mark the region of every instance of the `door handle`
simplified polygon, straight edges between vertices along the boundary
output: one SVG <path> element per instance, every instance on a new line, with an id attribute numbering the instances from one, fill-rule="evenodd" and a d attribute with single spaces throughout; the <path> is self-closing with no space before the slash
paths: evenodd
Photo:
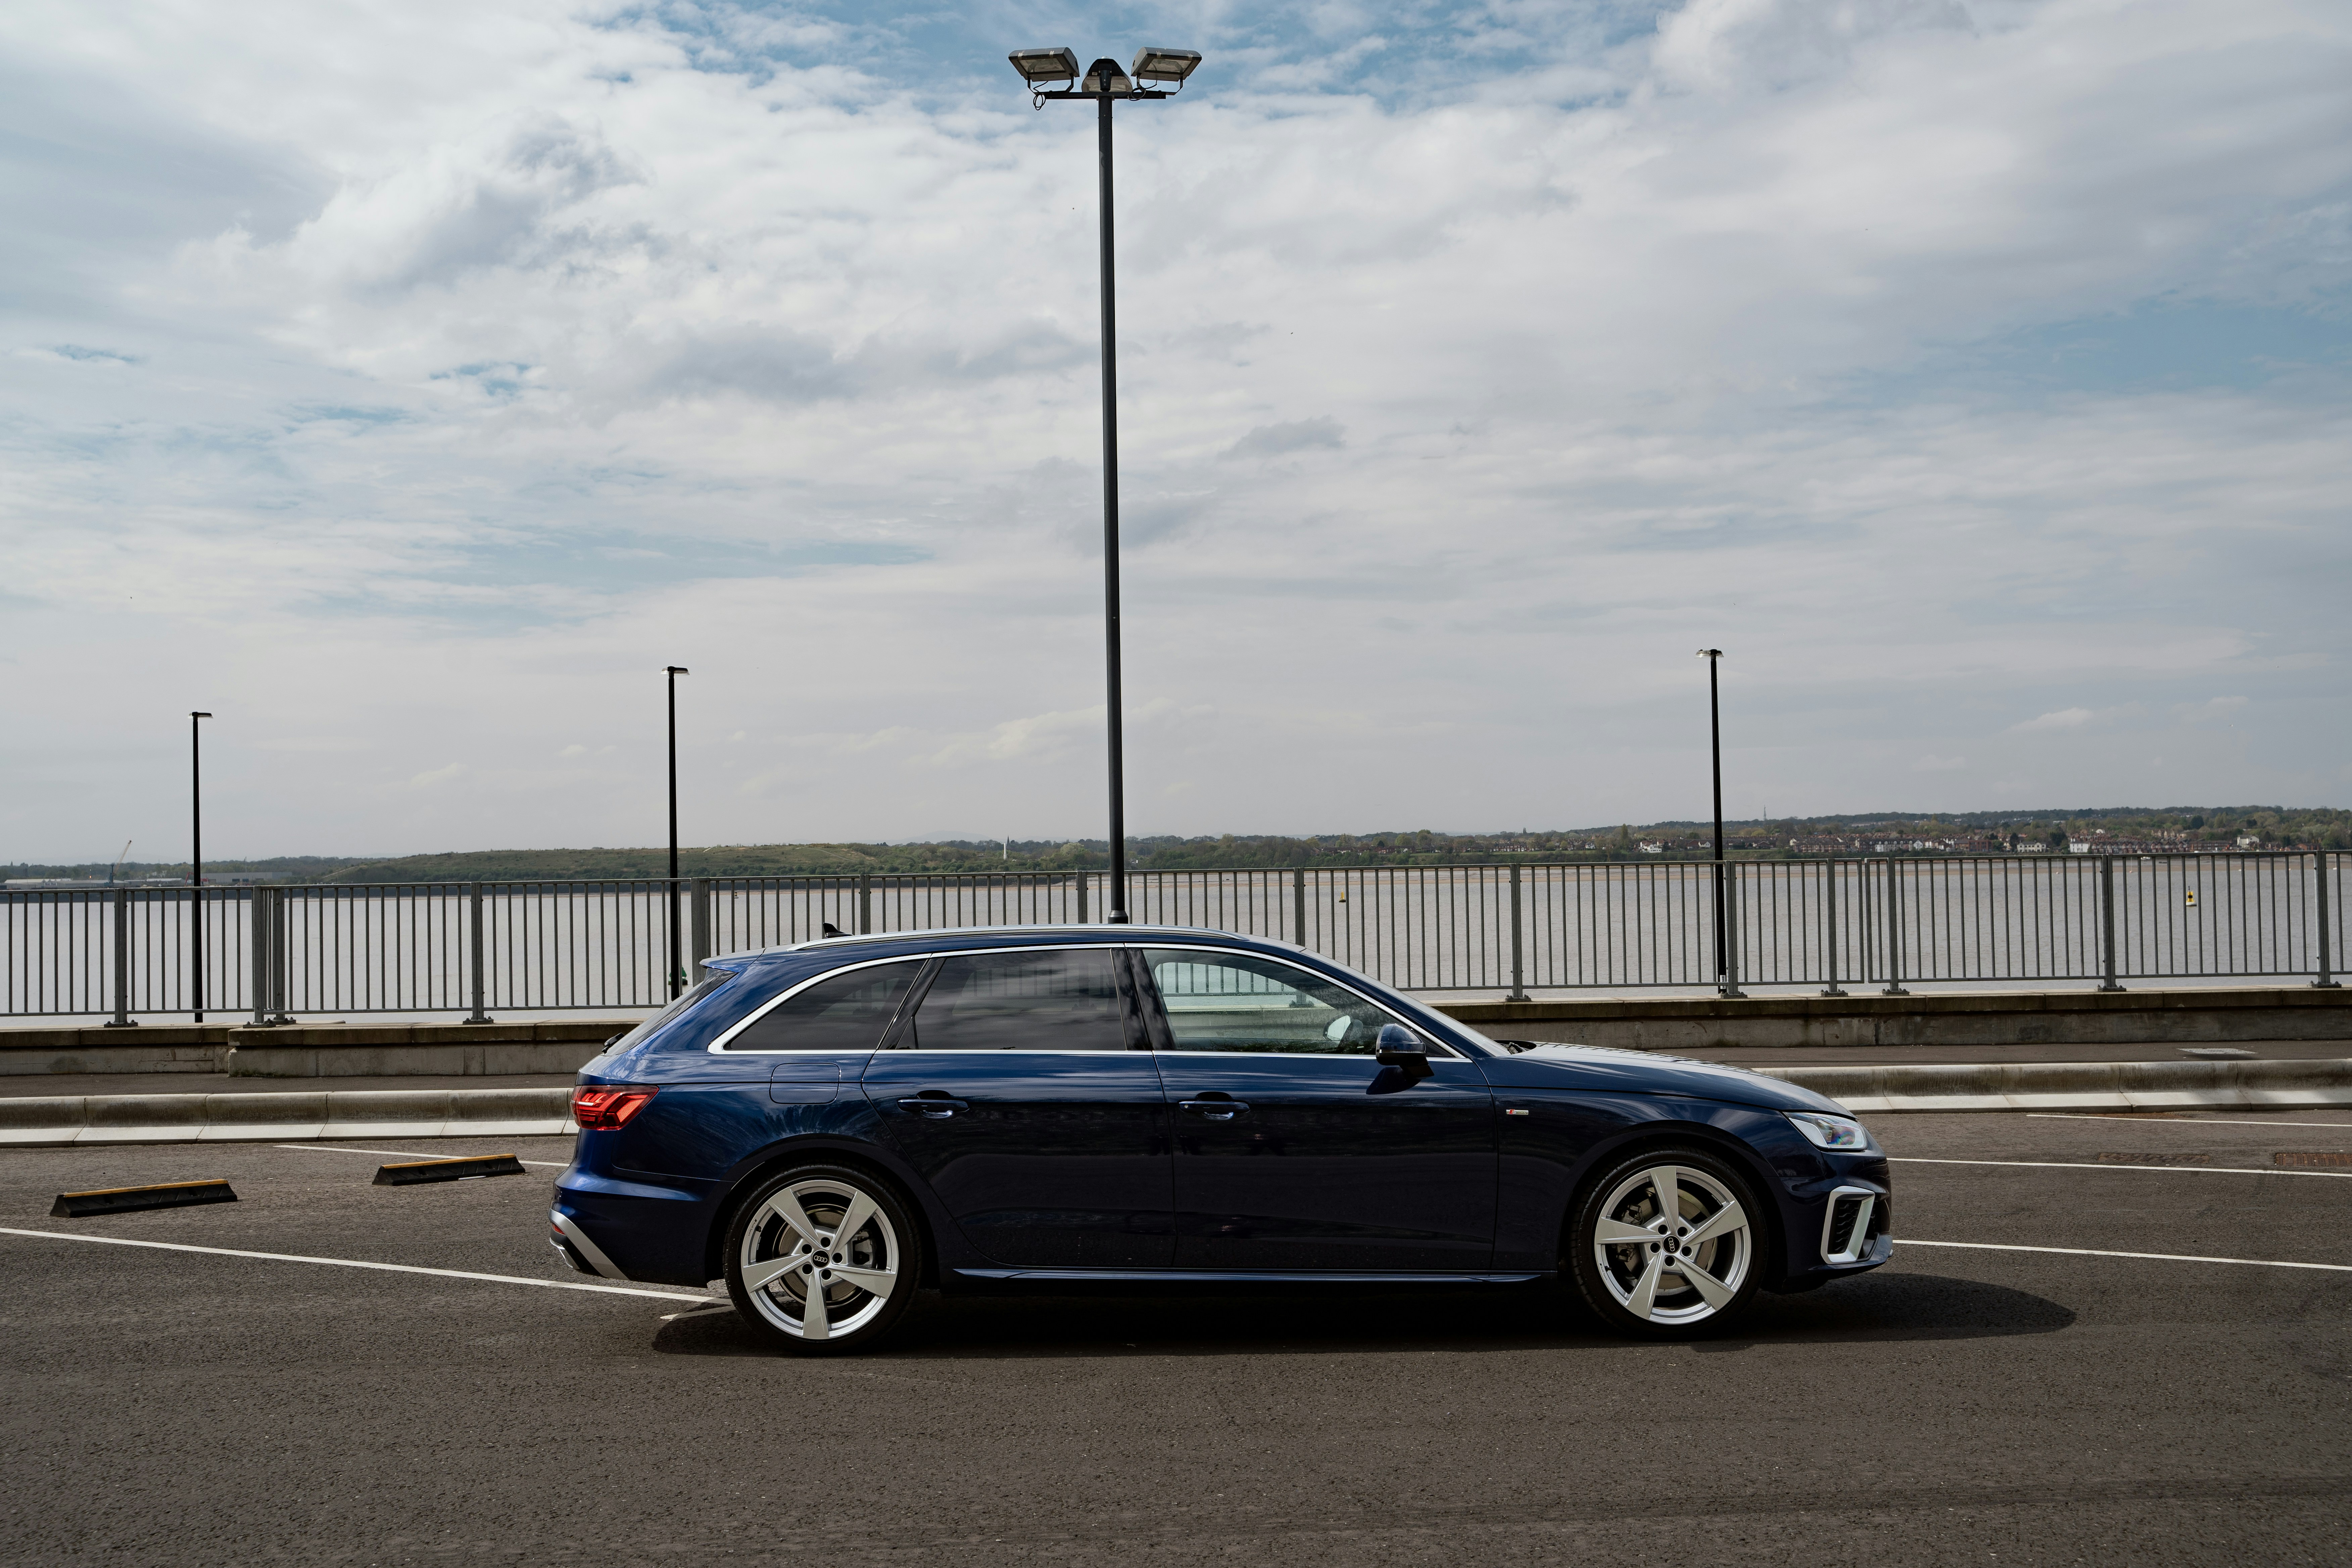
<path id="1" fill-rule="evenodd" d="M 950 1119 L 955 1112 L 969 1109 L 967 1101 L 943 1097 L 917 1097 L 901 1098 L 898 1102 L 901 1106 L 929 1119 L 937 1120 Z"/>
<path id="2" fill-rule="evenodd" d="M 1246 1102 L 1230 1100 L 1191 1100 L 1179 1102 L 1183 1110 L 1213 1121 L 1229 1121 L 1249 1111 L 1250 1108 Z"/>

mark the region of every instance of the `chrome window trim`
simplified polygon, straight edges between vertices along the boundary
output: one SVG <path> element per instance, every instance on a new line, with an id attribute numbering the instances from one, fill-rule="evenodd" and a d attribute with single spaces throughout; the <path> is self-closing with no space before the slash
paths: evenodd
<path id="1" fill-rule="evenodd" d="M 887 1053 L 893 1058 L 929 1055 L 971 1059 L 1001 1058 L 1015 1055 L 1096 1056 L 1134 1058 L 1154 1053 L 1131 1049 L 1104 1050 L 1074 1048 L 1023 1047 L 1005 1049 L 931 1048 L 926 1047 L 895 1047 Z M 747 1051 L 734 1054 L 744 1055 L 781 1053 Z M 879 1056 L 885 1054 L 877 1049 L 873 1055 Z"/>
<path id="2" fill-rule="evenodd" d="M 914 952 L 895 952 L 824 971 L 789 987 L 730 1026 L 706 1047 L 707 1054 L 740 1057 L 769 1055 L 803 1058 L 812 1053 L 798 1050 L 751 1048 L 729 1049 L 729 1043 L 776 1007 L 816 984 L 859 969 L 926 961 L 979 952 L 1051 952 L 1118 949 L 1130 944 L 1121 942 L 1037 944 L 1011 948 L 983 947 L 957 947 Z M 941 1051 L 935 1054 L 961 1056 L 1004 1054 L 960 1051 Z M 1122 1051 L 1113 1052 L 1061 1054 L 1134 1054 Z"/>
<path id="3" fill-rule="evenodd" d="M 1353 985 L 1280 956 L 1244 948 L 1179 942 L 1129 942 L 1118 944 L 1134 948 L 1139 954 L 1146 950 L 1220 952 L 1260 958 L 1292 968 L 1350 994 L 1384 1013 L 1394 1015 L 1394 1009 Z M 1153 1054 L 1177 1056 L 1232 1057 L 1244 1055 L 1302 1057 L 1372 1058 L 1372 1053 L 1253 1051 L 1189 1051 L 1178 1049 Z M 1431 1034 L 1425 1027 L 1415 1027 L 1413 1031 L 1439 1059 L 1468 1059 L 1465 1055 Z"/>

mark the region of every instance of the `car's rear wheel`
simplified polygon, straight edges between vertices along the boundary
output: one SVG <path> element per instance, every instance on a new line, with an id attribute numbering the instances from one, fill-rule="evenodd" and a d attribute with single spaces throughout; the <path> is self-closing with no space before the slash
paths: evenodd
<path id="1" fill-rule="evenodd" d="M 866 1172 L 845 1166 L 811 1164 L 790 1168 L 762 1184 L 739 1210 L 728 1234 L 725 1249 L 727 1287 L 739 1312 L 785 1349 L 803 1354 L 841 1354 L 866 1349 L 887 1334 L 907 1310 L 920 1279 L 919 1234 L 891 1187 Z"/>
<path id="2" fill-rule="evenodd" d="M 1751 1300 L 1762 1272 L 1763 1214 L 1748 1182 L 1725 1161 L 1699 1148 L 1674 1147 L 1643 1152 L 1611 1167 L 1583 1193 L 1568 1235 L 1569 1265 L 1585 1301 L 1615 1331 L 1651 1337 L 1681 1337 L 1717 1330 Z"/>

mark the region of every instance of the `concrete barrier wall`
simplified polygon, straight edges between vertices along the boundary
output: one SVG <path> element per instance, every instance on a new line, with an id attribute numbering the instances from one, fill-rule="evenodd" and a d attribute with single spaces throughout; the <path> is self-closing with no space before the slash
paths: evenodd
<path id="1" fill-rule="evenodd" d="M 1901 1064 L 1756 1069 L 1827 1096 L 1857 1112 L 2061 1110 L 2317 1109 L 2352 1105 L 2352 1059 L 2030 1064 L 1922 1065 Z"/>
<path id="2" fill-rule="evenodd" d="M 2220 1044 L 2274 1040 L 2352 1042 L 2352 991 L 2301 985 L 2132 991 L 1821 996 L 1573 998 L 1519 1003 L 1442 1000 L 1437 1008 L 1494 1036 L 1649 1050 L 1688 1051 L 1732 1047 L 1952 1047 L 1995 1045 Z M 578 1018 L 516 1024 L 332 1024 L 277 1026 L 157 1025 L 121 1030 L 78 1026 L 0 1029 L 0 1074 L 215 1072 L 302 1079 L 361 1076 L 488 1076 L 576 1071 L 609 1037 L 635 1026 L 632 1018 Z"/>
<path id="3" fill-rule="evenodd" d="M 56 1144 L 461 1136 L 540 1136 L 572 1132 L 568 1089 L 520 1089 L 0 1098 L 0 1144 Z"/>
<path id="4" fill-rule="evenodd" d="M 2305 985 L 2131 991 L 1822 996 L 1676 997 L 1436 1003 L 1438 1009 L 1495 1037 L 1679 1052 L 1737 1047 L 1948 1047 L 1998 1045 L 2222 1044 L 2262 1040 L 2352 1040 L 2352 988 L 2323 989 Z"/>
<path id="5" fill-rule="evenodd" d="M 595 1055 L 605 1039 L 636 1026 L 633 1018 L 582 1018 L 478 1026 L 450 1024 L 325 1024 L 254 1027 L 243 1026 L 149 1025 L 134 1028 L 68 1027 L 0 1029 L 0 1076 L 51 1074 L 184 1072 L 297 1078 L 402 1076 L 488 1076 L 572 1072 Z"/>

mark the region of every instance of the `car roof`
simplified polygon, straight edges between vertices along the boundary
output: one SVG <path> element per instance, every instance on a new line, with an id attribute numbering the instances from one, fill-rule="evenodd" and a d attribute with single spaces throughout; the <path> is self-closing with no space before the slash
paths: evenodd
<path id="1" fill-rule="evenodd" d="M 1139 938 L 1156 937 L 1196 942 L 1204 939 L 1242 946 L 1258 945 L 1292 951 L 1306 951 L 1286 942 L 1209 928 L 1160 925 L 1111 925 L 1097 923 L 1054 923 L 938 928 L 879 933 L 845 934 L 725 955 L 734 960 L 866 946 L 928 945 L 948 941 L 995 938 L 1082 938 L 1089 941 L 1127 942 Z"/>

